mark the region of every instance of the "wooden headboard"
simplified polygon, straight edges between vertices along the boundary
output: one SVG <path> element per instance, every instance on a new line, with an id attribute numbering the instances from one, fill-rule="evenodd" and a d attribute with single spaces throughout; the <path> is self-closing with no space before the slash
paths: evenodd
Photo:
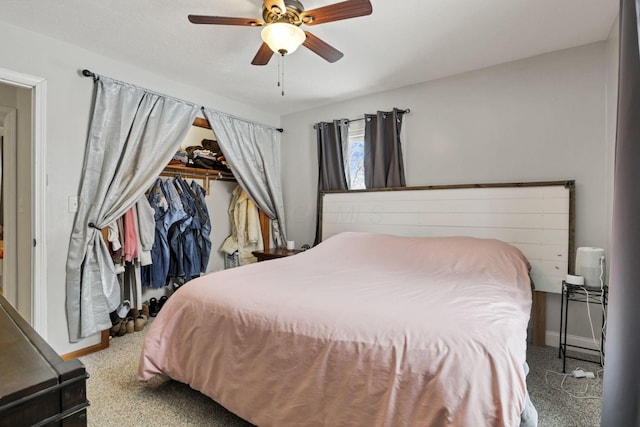
<path id="1" fill-rule="evenodd" d="M 474 237 L 499 239 L 518 247 L 528 259 L 532 266 L 531 275 L 536 291 L 561 293 L 562 280 L 573 270 L 575 251 L 574 245 L 575 181 L 553 181 L 547 182 L 455 185 L 348 191 L 329 191 L 322 194 L 319 212 L 322 240 L 343 231 L 366 231 L 409 236 L 445 236 L 462 235 Z"/>

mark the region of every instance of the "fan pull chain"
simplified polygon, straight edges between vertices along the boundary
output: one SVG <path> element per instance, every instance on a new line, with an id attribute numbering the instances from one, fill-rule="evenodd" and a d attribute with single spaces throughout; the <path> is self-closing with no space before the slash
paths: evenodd
<path id="1" fill-rule="evenodd" d="M 277 83 L 277 87 L 280 87 L 281 85 L 281 68 L 282 56 L 281 56 L 279 57 L 278 58 L 278 66 Z"/>
<path id="2" fill-rule="evenodd" d="M 280 57 L 278 59 L 278 78 L 277 87 L 281 87 L 281 95 L 284 96 L 284 59 L 285 55 L 280 53 Z"/>
<path id="3" fill-rule="evenodd" d="M 284 64 L 285 62 L 284 55 L 282 55 L 282 68 L 281 83 L 282 81 L 281 90 L 281 96 L 284 96 L 285 92 L 284 93 L 285 79 L 285 69 Z"/>

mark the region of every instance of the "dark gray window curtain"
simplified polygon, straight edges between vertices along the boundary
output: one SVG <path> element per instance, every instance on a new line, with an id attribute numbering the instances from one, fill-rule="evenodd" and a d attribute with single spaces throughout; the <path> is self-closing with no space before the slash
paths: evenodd
<path id="1" fill-rule="evenodd" d="M 406 187 L 400 135 L 403 113 L 395 107 L 392 112 L 383 112 L 379 111 L 375 114 L 365 114 L 364 157 L 365 188 Z"/>
<path id="2" fill-rule="evenodd" d="M 121 301 L 120 289 L 112 260 L 100 230 L 124 214 L 148 189 L 172 157 L 187 133 L 200 107 L 152 93 L 140 88 L 100 76 L 96 82 L 96 94 L 87 144 L 79 196 L 79 203 L 70 240 L 66 271 L 66 304 L 70 341 L 74 342 L 111 327 L 109 313 L 116 309 Z"/>
<path id="3" fill-rule="evenodd" d="M 638 278 L 637 258 L 640 250 L 640 61 L 637 12 L 640 6 L 640 0 L 622 0 L 620 11 L 620 47 L 617 132 L 614 178 L 613 225 L 610 264 L 610 287 L 607 326 L 606 353 L 601 425 L 606 427 L 613 426 L 640 426 L 640 366 L 638 362 L 640 355 L 640 333 L 637 328 L 640 323 L 640 282 Z"/>
<path id="4" fill-rule="evenodd" d="M 236 179 L 252 200 L 272 221 L 271 234 L 277 247 L 285 246 L 286 232 L 281 179 L 281 154 L 279 142 L 276 136 L 277 129 L 255 123 L 245 121 L 217 111 L 204 108 L 204 113 L 210 123 L 225 156 Z"/>
<path id="5" fill-rule="evenodd" d="M 315 125 L 317 136 L 318 160 L 318 185 L 317 208 L 320 209 L 320 193 L 327 190 L 346 190 L 348 189 L 345 171 L 345 161 L 346 157 L 345 153 L 348 143 L 348 119 L 338 119 L 331 122 L 320 122 Z M 320 232 L 320 219 L 318 214 L 317 217 L 315 244 L 319 243 L 321 239 Z"/>

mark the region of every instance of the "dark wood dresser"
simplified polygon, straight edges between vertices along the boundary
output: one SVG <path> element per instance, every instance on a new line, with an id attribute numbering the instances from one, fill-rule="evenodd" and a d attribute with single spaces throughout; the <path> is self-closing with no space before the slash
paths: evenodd
<path id="1" fill-rule="evenodd" d="M 87 426 L 86 407 L 90 404 L 86 398 L 86 380 L 88 376 L 82 363 L 78 360 L 64 361 L 35 331 L 13 308 L 4 297 L 0 294 L 0 426 L 14 427 L 25 426 Z"/>

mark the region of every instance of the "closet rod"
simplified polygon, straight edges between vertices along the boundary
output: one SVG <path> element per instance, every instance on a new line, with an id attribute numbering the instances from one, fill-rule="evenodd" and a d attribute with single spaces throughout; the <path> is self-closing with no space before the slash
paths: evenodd
<path id="1" fill-rule="evenodd" d="M 159 174 L 162 176 L 168 176 L 181 177 L 189 179 L 203 179 L 223 181 L 231 181 L 235 182 L 237 180 L 232 176 L 226 176 L 219 172 L 210 174 L 191 173 L 187 171 L 183 172 L 183 171 L 164 170 Z"/>
<path id="2" fill-rule="evenodd" d="M 82 71 L 82 75 L 85 77 L 90 77 L 94 79 L 94 81 L 99 80 L 99 75 L 98 75 L 87 69 L 83 69 Z M 274 128 L 270 126 L 267 127 L 270 127 L 281 133 L 283 133 L 284 129 L 282 128 Z M 239 119 L 245 121 L 247 120 L 241 119 Z"/>

